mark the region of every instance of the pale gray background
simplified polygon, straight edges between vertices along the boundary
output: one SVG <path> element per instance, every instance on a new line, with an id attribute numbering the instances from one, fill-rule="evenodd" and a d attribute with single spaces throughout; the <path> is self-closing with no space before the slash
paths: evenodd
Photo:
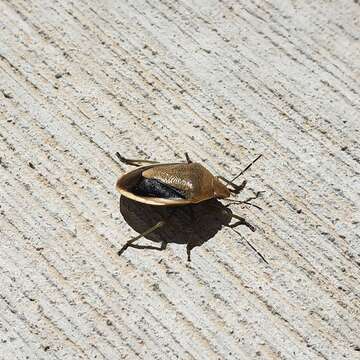
<path id="1" fill-rule="evenodd" d="M 360 357 L 359 246 L 359 210 L 360 4 L 351 0 L 316 1 L 310 0 L 254 1 L 196 0 L 100 1 L 0 0 L 0 238 L 0 359 L 356 359 Z M 250 185 L 239 199 L 264 189 L 263 197 L 255 201 L 264 211 L 237 205 L 232 209 L 257 227 L 255 234 L 245 227 L 239 228 L 241 237 L 225 227 L 193 253 L 190 267 L 186 262 L 185 245 L 171 244 L 165 252 L 130 249 L 120 258 L 115 253 L 135 233 L 119 213 L 119 196 L 115 191 L 116 178 L 128 168 L 118 166 L 113 157 L 116 150 L 127 156 L 179 161 L 187 150 L 194 160 L 203 162 L 212 172 L 232 177 L 260 152 L 265 156 L 246 175 Z M 266 266 L 246 243 L 245 238 L 258 248 L 271 264 Z"/>

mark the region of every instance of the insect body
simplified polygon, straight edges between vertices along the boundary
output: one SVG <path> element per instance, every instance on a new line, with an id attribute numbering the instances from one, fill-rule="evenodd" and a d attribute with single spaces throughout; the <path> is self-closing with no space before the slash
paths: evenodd
<path id="1" fill-rule="evenodd" d="M 137 168 L 124 174 L 117 180 L 116 187 L 119 192 L 124 196 L 138 202 L 158 206 L 176 206 L 196 204 L 213 198 L 222 199 L 230 198 L 231 193 L 236 194 L 243 190 L 246 184 L 244 180 L 241 185 L 237 185 L 233 182 L 256 161 L 261 157 L 259 156 L 231 181 L 221 176 L 215 176 L 208 171 L 205 167 L 198 163 L 193 163 L 187 154 L 185 154 L 187 162 L 179 163 L 170 163 L 162 164 L 154 161 L 144 160 L 135 160 L 127 159 L 116 153 L 119 160 L 124 163 L 137 167 Z M 168 218 L 159 222 L 138 236 L 128 241 L 118 253 L 121 254 L 138 239 L 149 234 L 155 230 L 163 226 L 170 217 L 171 213 Z M 236 203 L 245 203 L 251 205 L 248 201 L 253 198 L 243 201 L 231 200 Z M 190 260 L 190 252 L 192 247 L 191 242 L 187 248 L 189 262 Z M 233 217 L 242 220 L 244 219 L 233 214 Z M 226 184 L 232 187 L 228 187 L 224 184 Z"/>
<path id="2" fill-rule="evenodd" d="M 117 190 L 123 195 L 136 201 L 153 205 L 162 206 L 195 204 L 213 198 L 226 198 L 230 196 L 230 191 L 218 178 L 214 176 L 204 167 L 198 163 L 170 163 L 168 164 L 162 164 L 142 166 L 120 177 L 117 183 Z"/>

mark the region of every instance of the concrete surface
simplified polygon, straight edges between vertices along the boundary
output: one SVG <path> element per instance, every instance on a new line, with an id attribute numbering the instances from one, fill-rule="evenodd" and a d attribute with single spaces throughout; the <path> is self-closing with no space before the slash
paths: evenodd
<path id="1" fill-rule="evenodd" d="M 182 0 L 129 1 L 0 0 L 0 180 L 0 269 L 0 359 L 360 359 L 359 137 L 360 79 L 360 3 L 352 0 L 317 1 L 305 0 L 268 1 Z M 155 213 L 127 203 L 119 211 L 119 196 L 115 191 L 115 181 L 128 167 L 116 164 L 115 150 L 126 156 L 178 161 L 187 150 L 193 159 L 203 163 L 214 173 L 232 177 L 259 153 L 265 156 L 246 175 L 249 187 L 239 196 L 241 200 L 263 189 L 264 195 L 253 202 L 264 209 L 232 204 L 231 209 L 258 229 L 254 234 L 245 226 L 236 227 L 239 234 L 223 226 L 230 219 L 200 211 L 197 226 L 168 228 L 170 244 L 165 251 L 129 249 L 119 258 L 116 251 L 137 232 L 133 229 L 149 226 Z M 186 263 L 185 235 L 191 233 L 204 243 L 192 251 L 192 264 Z M 266 257 L 268 265 L 248 246 L 246 239 Z M 150 240 L 142 239 L 141 245 L 155 245 Z M 187 221 L 185 212 L 177 221 Z"/>

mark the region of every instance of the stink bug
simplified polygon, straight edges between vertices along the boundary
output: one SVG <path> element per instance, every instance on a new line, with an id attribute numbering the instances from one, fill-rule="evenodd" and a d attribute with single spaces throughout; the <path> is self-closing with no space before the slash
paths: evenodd
<path id="1" fill-rule="evenodd" d="M 137 167 L 135 169 L 124 174 L 117 181 L 116 188 L 123 196 L 137 202 L 155 206 L 174 206 L 193 205 L 211 199 L 226 199 L 236 203 L 241 203 L 259 207 L 248 202 L 257 197 L 259 193 L 255 196 L 244 201 L 240 201 L 233 199 L 229 199 L 231 193 L 236 194 L 240 193 L 246 185 L 246 179 L 239 186 L 233 182 L 261 157 L 261 154 L 254 160 L 242 171 L 237 176 L 230 180 L 220 176 L 215 176 L 202 165 L 191 161 L 187 153 L 185 152 L 186 162 L 170 163 L 160 163 L 156 161 L 128 159 L 123 157 L 117 151 L 116 155 L 120 162 Z M 118 253 L 120 255 L 137 240 L 163 226 L 171 216 L 171 211 L 168 217 L 148 229 L 135 238 L 129 240 Z M 188 244 L 187 250 L 189 262 L 190 256 L 191 244 Z M 232 214 L 234 218 L 245 221 L 242 217 Z M 256 230 L 250 226 L 252 231 Z"/>

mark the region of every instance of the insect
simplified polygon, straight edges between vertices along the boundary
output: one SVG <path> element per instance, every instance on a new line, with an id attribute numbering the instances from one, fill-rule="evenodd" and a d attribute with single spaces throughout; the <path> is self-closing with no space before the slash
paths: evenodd
<path id="1" fill-rule="evenodd" d="M 122 156 L 117 151 L 116 155 L 120 162 L 137 167 L 135 169 L 124 174 L 117 180 L 116 189 L 124 196 L 132 200 L 154 206 L 180 206 L 196 204 L 211 199 L 228 199 L 234 203 L 243 203 L 257 207 L 257 206 L 248 202 L 257 197 L 257 195 L 244 201 L 239 201 L 235 199 L 230 199 L 231 194 L 238 194 L 246 187 L 246 179 L 239 185 L 235 184 L 235 180 L 254 164 L 261 156 L 261 154 L 254 160 L 243 170 L 231 180 L 229 180 L 221 176 L 215 176 L 201 164 L 191 161 L 189 155 L 185 153 L 186 162 L 170 163 L 160 163 L 156 161 L 128 159 Z M 160 221 L 138 236 L 129 240 L 118 253 L 120 255 L 137 240 L 161 227 L 167 222 L 173 213 L 170 212 L 168 217 Z M 243 221 L 243 218 L 233 214 L 233 217 Z M 188 259 L 190 262 L 190 250 L 188 245 Z"/>

